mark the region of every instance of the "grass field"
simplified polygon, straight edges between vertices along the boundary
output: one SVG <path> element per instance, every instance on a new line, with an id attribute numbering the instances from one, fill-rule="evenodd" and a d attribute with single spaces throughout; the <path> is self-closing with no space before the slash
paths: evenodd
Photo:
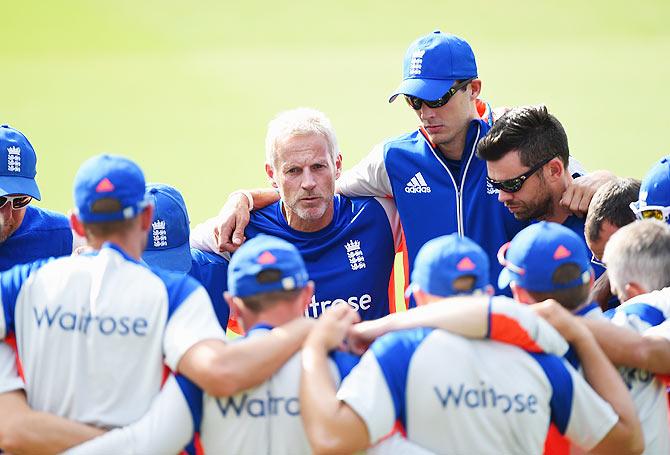
<path id="1" fill-rule="evenodd" d="M 310 105 L 328 113 L 338 131 L 346 168 L 354 163 L 381 139 L 413 129 L 416 123 L 413 113 L 402 103 L 388 104 L 385 99 L 401 79 L 401 61 L 407 45 L 415 38 L 436 28 L 468 38 L 477 55 L 484 97 L 494 105 L 545 103 L 566 125 L 573 153 L 589 168 L 609 168 L 622 175 L 640 176 L 661 155 L 670 153 L 667 142 L 670 69 L 670 1 L 643 0 L 623 6 L 607 1 L 436 1 L 414 2 L 347 0 L 326 3 L 300 0 L 289 2 L 232 2 L 204 0 L 198 2 L 77 0 L 62 2 L 21 1 L 3 3 L 1 86 L 0 120 L 25 131 L 40 156 L 38 180 L 45 198 L 41 205 L 63 211 L 71 207 L 71 180 L 82 159 L 103 151 L 129 155 L 141 163 L 149 180 L 171 183 L 183 191 L 194 223 L 215 212 L 231 189 L 263 185 L 263 143 L 266 124 L 278 110 Z"/>

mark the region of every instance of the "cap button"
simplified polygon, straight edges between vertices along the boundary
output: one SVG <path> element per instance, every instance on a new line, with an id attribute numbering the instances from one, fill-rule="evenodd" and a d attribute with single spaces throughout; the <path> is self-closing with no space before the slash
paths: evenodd
<path id="1" fill-rule="evenodd" d="M 0 125 L 0 127 L 5 128 L 10 128 L 8 124 L 4 124 Z"/>
<path id="2" fill-rule="evenodd" d="M 435 29 L 433 33 L 436 34 L 441 34 L 441 32 L 438 28 L 436 31 Z"/>

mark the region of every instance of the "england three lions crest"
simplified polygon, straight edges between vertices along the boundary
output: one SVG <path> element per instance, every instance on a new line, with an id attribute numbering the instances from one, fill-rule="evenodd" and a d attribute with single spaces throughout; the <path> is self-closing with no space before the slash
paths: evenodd
<path id="1" fill-rule="evenodd" d="M 166 224 L 164 220 L 158 219 L 152 223 L 153 235 L 153 246 L 157 248 L 169 246 L 168 245 L 166 228 Z"/>
<path id="2" fill-rule="evenodd" d="M 351 240 L 344 245 L 345 247 L 350 264 L 352 270 L 358 270 L 366 268 L 365 259 L 362 251 L 360 247 L 361 243 L 359 240 Z"/>
<path id="3" fill-rule="evenodd" d="M 21 151 L 19 147 L 13 146 L 7 148 L 8 157 L 7 160 L 7 170 L 11 172 L 21 172 Z"/>

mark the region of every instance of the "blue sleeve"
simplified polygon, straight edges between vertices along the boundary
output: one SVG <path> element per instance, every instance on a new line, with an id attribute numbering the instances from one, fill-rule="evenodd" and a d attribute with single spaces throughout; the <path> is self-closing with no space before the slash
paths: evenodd
<path id="1" fill-rule="evenodd" d="M 643 303 L 632 303 L 634 304 L 624 305 L 616 308 L 616 312 L 622 312 L 628 315 L 636 315 L 643 321 L 653 327 L 663 323 L 665 319 L 663 312 L 656 307 Z"/>
<path id="2" fill-rule="evenodd" d="M 393 400 L 396 420 L 400 420 L 404 428 L 406 428 L 406 389 L 409 366 L 412 356 L 418 347 L 433 329 L 419 328 L 415 329 L 393 332 L 383 336 L 374 342 L 370 349 L 375 356 L 384 376 Z"/>
<path id="3" fill-rule="evenodd" d="M 169 271 L 155 267 L 151 267 L 151 271 L 161 279 L 166 287 L 168 295 L 168 321 L 177 309 L 195 290 L 201 286 L 195 279 L 187 275 L 180 273 Z"/>
<path id="4" fill-rule="evenodd" d="M 343 380 L 358 363 L 361 358 L 352 354 L 340 351 L 334 351 L 329 354 L 330 359 L 334 362 L 337 367 L 340 376 L 340 380 Z"/>
<path id="5" fill-rule="evenodd" d="M 203 393 L 201 389 L 187 378 L 179 374 L 176 374 L 175 378 L 188 404 L 192 417 L 194 425 L 194 431 L 195 433 L 199 432 L 202 419 L 203 407 Z"/>
<path id="6" fill-rule="evenodd" d="M 189 274 L 201 283 L 206 290 L 212 302 L 214 311 L 221 326 L 225 331 L 228 325 L 229 313 L 229 307 L 223 296 L 224 292 L 227 291 L 227 279 L 228 261 L 218 256 L 211 253 L 206 253 L 196 249 L 191 249 L 192 261 L 192 267 Z"/>
<path id="7" fill-rule="evenodd" d="M 573 384 L 571 375 L 567 368 L 565 363 L 559 358 L 553 355 L 543 354 L 529 353 L 538 363 L 542 368 L 552 387 L 552 395 L 550 400 L 551 420 L 561 434 L 565 434 L 571 416 L 573 396 Z"/>
<path id="8" fill-rule="evenodd" d="M 14 319 L 16 303 L 19 293 L 23 285 L 30 275 L 47 263 L 54 259 L 49 259 L 38 260 L 27 264 L 18 265 L 4 272 L 0 273 L 0 295 L 2 302 L 2 308 L 6 326 L 4 332 L 14 331 Z"/>

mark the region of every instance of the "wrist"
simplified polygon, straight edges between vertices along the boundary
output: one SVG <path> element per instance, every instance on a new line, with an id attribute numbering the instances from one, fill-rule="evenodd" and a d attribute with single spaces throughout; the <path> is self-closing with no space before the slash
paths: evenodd
<path id="1" fill-rule="evenodd" d="M 253 197 L 250 191 L 246 190 L 236 190 L 229 195 L 229 199 L 236 195 L 240 195 L 243 196 L 247 203 L 248 209 L 250 212 L 254 209 L 254 204 Z"/>

